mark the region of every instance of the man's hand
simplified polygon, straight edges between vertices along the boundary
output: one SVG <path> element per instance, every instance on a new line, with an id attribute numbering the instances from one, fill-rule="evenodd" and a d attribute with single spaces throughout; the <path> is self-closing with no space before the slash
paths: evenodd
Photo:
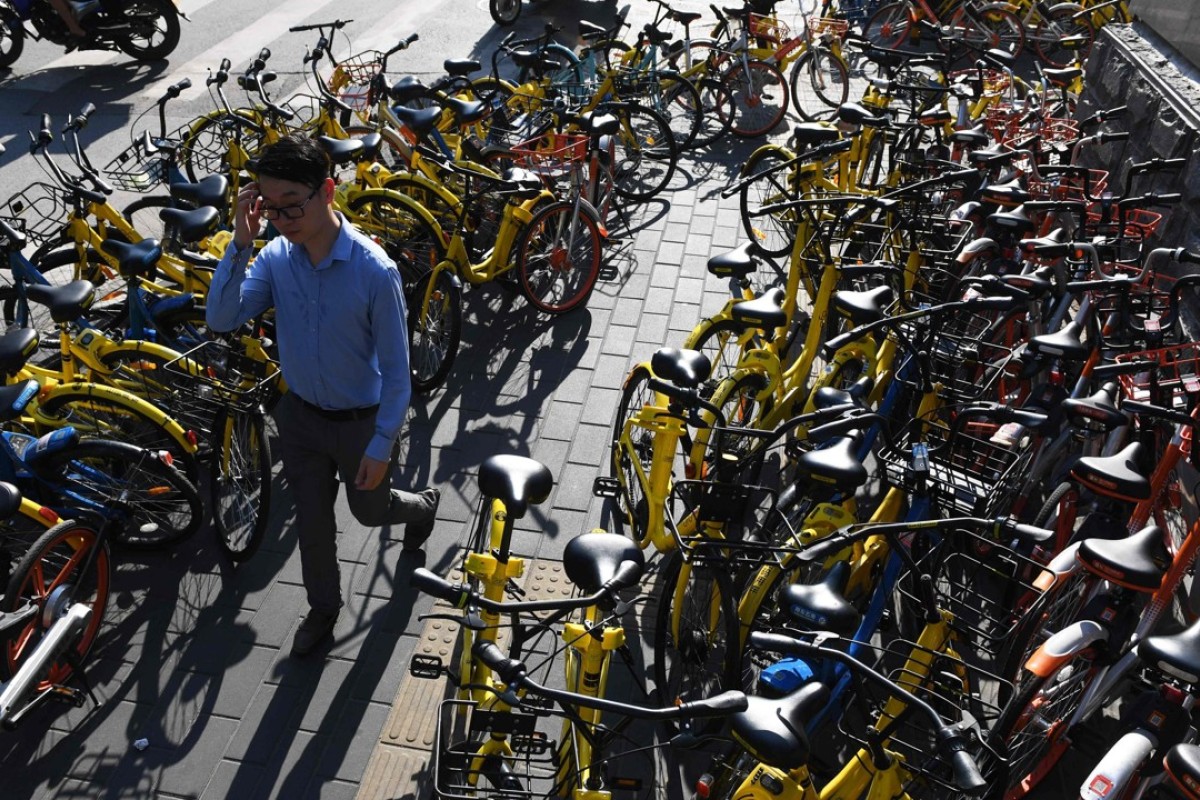
<path id="1" fill-rule="evenodd" d="M 235 224 L 233 242 L 239 250 L 250 246 L 258 235 L 261 227 L 261 208 L 262 202 L 256 181 L 247 184 L 239 191 L 235 213 Z"/>
<path id="2" fill-rule="evenodd" d="M 364 491 L 374 490 L 380 483 L 387 472 L 388 462 L 374 459 L 364 455 L 361 461 L 355 480 L 355 488 Z"/>

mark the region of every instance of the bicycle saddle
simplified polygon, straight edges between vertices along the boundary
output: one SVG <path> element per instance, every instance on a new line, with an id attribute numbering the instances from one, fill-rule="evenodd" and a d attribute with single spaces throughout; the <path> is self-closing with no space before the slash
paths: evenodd
<path id="1" fill-rule="evenodd" d="M 550 470 L 540 462 L 530 458 L 513 455 L 497 455 L 489 458 L 479 467 L 478 483 L 484 496 L 497 498 L 503 502 L 510 517 L 518 520 L 524 516 L 530 504 L 536 505 L 546 501 L 555 483 Z"/>
<path id="2" fill-rule="evenodd" d="M 118 272 L 122 277 L 131 278 L 143 276 L 152 277 L 157 269 L 157 262 L 163 253 L 160 241 L 153 239 L 144 239 L 134 244 L 113 239 L 106 239 L 101 246 L 102 250 L 118 259 Z"/>
<path id="3" fill-rule="evenodd" d="M 1142 641 L 1137 647 L 1138 656 L 1161 671 L 1194 684 L 1200 683 L 1200 619 L 1182 631 L 1174 634 L 1151 636 Z"/>
<path id="4" fill-rule="evenodd" d="M 568 580 L 586 594 L 596 593 L 618 573 L 625 562 L 632 562 L 638 565 L 637 576 L 640 577 L 645 562 L 643 553 L 637 545 L 627 537 L 610 533 L 593 531 L 573 538 L 564 549 L 563 564 Z"/>
<path id="5" fill-rule="evenodd" d="M 847 319 L 856 327 L 882 319 L 886 313 L 885 308 L 894 301 L 894 292 L 890 286 L 885 285 L 867 290 L 847 290 L 837 291 L 834 296 L 834 307 L 841 316 Z"/>
<path id="6" fill-rule="evenodd" d="M 982 147 L 986 145 L 990 142 L 990 137 L 981 125 L 968 129 L 957 130 L 951 133 L 947 138 L 950 142 L 964 145 L 970 147 Z"/>
<path id="7" fill-rule="evenodd" d="M 665 45 L 670 42 L 673 37 L 671 32 L 652 27 L 647 25 L 642 32 L 648 42 L 658 45 Z"/>
<path id="8" fill-rule="evenodd" d="M 481 69 L 482 65 L 480 61 L 472 59 L 458 59 L 450 58 L 443 61 L 443 67 L 446 73 L 455 77 L 464 77 Z"/>
<path id="9" fill-rule="evenodd" d="M 1001 211 L 990 214 L 987 218 L 987 223 L 1010 231 L 1015 235 L 1019 236 L 1029 232 L 1035 228 L 1035 224 L 1029 217 L 1023 205 L 1019 205 L 1007 211 Z"/>
<path id="10" fill-rule="evenodd" d="M 805 728 L 808 721 L 828 703 L 830 691 L 823 683 L 813 682 L 782 698 L 772 699 L 755 696 L 747 697 L 748 709 L 733 715 L 730 723 L 732 735 L 758 761 L 780 769 L 791 770 L 806 764 L 810 756 L 810 744 Z"/>
<path id="11" fill-rule="evenodd" d="M 696 12 L 691 12 L 671 10 L 668 15 L 677 22 L 686 26 L 699 20 L 703 17 L 703 14 Z"/>
<path id="12" fill-rule="evenodd" d="M 843 594 L 850 575 L 850 564 L 845 561 L 838 561 L 819 584 L 792 584 L 785 590 L 785 606 L 790 615 L 811 630 L 830 631 L 842 636 L 851 636 L 857 630 L 861 620 L 861 615 L 856 608 L 847 601 Z"/>
<path id="13" fill-rule="evenodd" d="M 1192 744 L 1179 744 L 1168 750 L 1163 762 L 1165 770 L 1177 789 L 1181 791 L 1185 797 L 1195 800 L 1200 800 L 1200 746 Z"/>
<path id="14" fill-rule="evenodd" d="M 891 122 L 890 118 L 886 113 L 877 115 L 873 113 L 864 106 L 858 103 L 845 103 L 838 108 L 838 117 L 841 121 L 851 124 L 877 128 L 888 127 Z"/>
<path id="15" fill-rule="evenodd" d="M 1020 239 L 1018 245 L 1023 251 L 1031 252 L 1046 258 L 1059 258 L 1068 255 L 1070 251 L 1070 243 L 1065 240 L 1065 230 L 1060 227 L 1055 229 L 1045 236 L 1041 237 Z"/>
<path id="16" fill-rule="evenodd" d="M 1062 402 L 1062 409 L 1071 423 L 1076 426 L 1098 425 L 1108 432 L 1128 423 L 1128 419 L 1116 408 L 1115 399 L 1117 388 L 1115 382 L 1107 382 L 1093 394 L 1084 398 L 1068 398 Z"/>
<path id="17" fill-rule="evenodd" d="M 382 134 L 377 131 L 373 131 L 360 137 L 354 137 L 361 142 L 363 146 L 360 156 L 364 161 L 377 161 L 383 142 Z"/>
<path id="18" fill-rule="evenodd" d="M 793 136 L 797 144 L 801 146 L 814 146 L 834 141 L 840 138 L 841 134 L 836 127 L 821 123 L 802 123 L 796 125 L 793 130 Z"/>
<path id="19" fill-rule="evenodd" d="M 814 393 L 813 402 L 815 409 L 821 410 L 847 404 L 851 404 L 858 408 L 867 409 L 862 399 L 870 394 L 875 385 L 874 379 L 870 375 L 865 375 L 857 380 L 849 389 L 840 389 L 830 386 L 822 386 Z"/>
<path id="20" fill-rule="evenodd" d="M 431 90 L 415 76 L 407 75 L 394 82 L 388 90 L 388 95 L 394 102 L 402 104 L 429 97 Z"/>
<path id="21" fill-rule="evenodd" d="M 751 14 L 755 12 L 750 7 L 735 8 L 722 6 L 722 11 L 726 17 L 733 19 L 744 20 L 748 19 Z"/>
<path id="22" fill-rule="evenodd" d="M 525 51 L 513 51 L 510 55 L 514 64 L 519 68 L 532 70 L 536 75 L 542 75 L 560 68 L 561 64 L 558 60 L 546 56 L 539 52 Z"/>
<path id="23" fill-rule="evenodd" d="M 705 355 L 695 350 L 671 348 L 661 348 L 651 357 L 651 369 L 654 375 L 676 386 L 686 389 L 694 389 L 706 380 L 711 372 L 711 363 Z"/>
<path id="24" fill-rule="evenodd" d="M 982 190 L 983 200 L 1005 205 L 1017 206 L 1030 200 L 1032 195 L 1015 180 L 1007 183 L 986 185 Z M 975 151 L 979 153 L 988 151 Z"/>
<path id="25" fill-rule="evenodd" d="M 198 207 L 211 206 L 223 209 L 227 203 L 229 181 L 224 175 L 210 175 L 194 183 L 178 183 L 170 185 L 170 194 L 173 199 Z"/>
<path id="26" fill-rule="evenodd" d="M 59 323 L 69 322 L 79 318 L 92 304 L 95 292 L 94 285 L 87 280 L 78 280 L 59 286 L 37 285 L 28 285 L 26 292 L 29 300 L 48 307 L 53 321 Z M 106 245 L 113 240 L 106 240 Z M 158 244 L 150 240 L 154 245 Z"/>
<path id="27" fill-rule="evenodd" d="M 598 25 L 585 20 L 580 20 L 578 27 L 578 32 L 581 39 L 586 40 L 605 38 L 608 36 L 608 30 Z"/>
<path id="28" fill-rule="evenodd" d="M 1082 69 L 1078 67 L 1069 67 L 1071 68 L 1053 69 L 1043 69 L 1042 73 L 1050 83 L 1060 87 L 1069 84 L 1082 74 Z"/>
<path id="29" fill-rule="evenodd" d="M 1108 457 L 1083 457 L 1077 461 L 1070 474 L 1089 488 L 1102 494 L 1134 502 L 1149 498 L 1151 490 L 1150 482 L 1141 472 L 1138 465 L 1144 461 L 1143 456 L 1144 446 L 1139 442 L 1133 442 L 1116 454 Z"/>
<path id="30" fill-rule="evenodd" d="M 591 136 L 595 137 L 608 136 L 614 134 L 618 131 L 620 124 L 620 120 L 616 117 L 610 114 L 587 114 L 582 116 L 582 124 Z"/>
<path id="31" fill-rule="evenodd" d="M 1112 582 L 1135 591 L 1150 592 L 1157 590 L 1170 563 L 1170 555 L 1163 541 L 1163 531 L 1156 525 L 1152 524 L 1141 530 L 1122 539 L 1101 539 L 1089 538 L 1082 541 L 1077 554 L 1078 560 L 1090 571 Z"/>
<path id="32" fill-rule="evenodd" d="M 7 377 L 15 374 L 21 370 L 30 358 L 37 350 L 40 339 L 37 331 L 32 328 L 16 328 L 0 336 L 0 372 Z"/>
<path id="33" fill-rule="evenodd" d="M 839 436 L 818 448 L 802 453 L 796 460 L 795 467 L 797 480 L 806 480 L 815 482 L 819 486 L 831 487 L 841 493 L 852 493 L 867 482 L 869 474 L 858 455 L 858 450 L 861 445 L 861 433 L 856 432 L 850 435 Z"/>
<path id="34" fill-rule="evenodd" d="M 30 379 L 11 385 L 0 387 L 0 422 L 6 422 L 19 416 L 37 393 L 40 387 L 37 381 Z M 0 514 L 0 519 L 7 519 L 6 515 Z"/>
<path id="35" fill-rule="evenodd" d="M 707 270 L 714 276 L 727 278 L 732 277 L 744 278 L 758 269 L 759 261 L 755 256 L 756 244 L 751 241 L 742 244 L 733 250 L 709 258 L 707 262 Z"/>
<path id="36" fill-rule="evenodd" d="M 940 126 L 954 119 L 954 114 L 947 108 L 938 107 L 921 113 L 918 119 L 919 123 L 924 126 Z"/>
<path id="37" fill-rule="evenodd" d="M 178 239 L 183 242 L 195 242 L 207 236 L 216 230 L 220 221 L 221 215 L 217 208 L 209 205 L 194 209 L 184 209 L 168 208 L 159 210 L 159 218 L 175 232 Z"/>
<path id="38" fill-rule="evenodd" d="M 770 331 L 785 325 L 787 320 L 782 304 L 785 293 L 782 288 L 776 287 L 753 299 L 740 302 L 733 305 L 730 310 L 731 318 L 745 328 L 754 328 Z"/>
<path id="39" fill-rule="evenodd" d="M 483 118 L 488 112 L 488 105 L 481 101 L 467 100 L 454 97 L 446 97 L 441 101 L 452 113 L 460 125 L 472 124 Z"/>
<path id="40" fill-rule="evenodd" d="M 991 167 L 1010 162 L 1016 157 L 1016 151 L 1003 150 L 988 148 L 975 150 L 967 154 L 968 163 L 973 166 L 980 167 Z M 986 186 L 984 192 L 986 193 L 987 189 Z M 985 195 L 985 199 L 990 199 Z"/>
<path id="41" fill-rule="evenodd" d="M 364 147 L 363 141 L 356 139 L 341 139 L 325 136 L 318 136 L 317 141 L 322 150 L 328 155 L 332 163 L 336 165 L 343 165 L 357 160 L 360 156 Z"/>
<path id="42" fill-rule="evenodd" d="M 1082 342 L 1080 335 L 1082 331 L 1082 326 L 1077 320 L 1073 320 L 1056 333 L 1039 335 L 1034 337 L 1028 342 L 1027 351 L 1034 356 L 1054 356 L 1073 361 L 1082 361 L 1087 359 L 1090 353 L 1090 348 Z"/>
<path id="43" fill-rule="evenodd" d="M 413 131 L 419 139 L 424 139 L 435 128 L 442 115 L 441 108 L 414 109 L 401 105 L 396 105 L 392 110 L 402 123 Z"/>
<path id="44" fill-rule="evenodd" d="M 23 451 L 22 455 L 24 463 L 29 469 L 36 470 L 41 462 L 51 455 L 62 451 L 74 449 L 82 438 L 77 428 L 68 426 L 45 433 Z M 62 469 L 57 464 L 54 469 Z"/>

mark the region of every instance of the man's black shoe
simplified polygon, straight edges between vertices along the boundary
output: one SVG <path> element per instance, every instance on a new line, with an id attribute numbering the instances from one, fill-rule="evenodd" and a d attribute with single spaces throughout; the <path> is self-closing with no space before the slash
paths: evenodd
<path id="1" fill-rule="evenodd" d="M 338 616 L 337 612 L 330 613 L 310 610 L 298 627 L 293 640 L 292 651 L 292 656 L 305 656 L 312 652 L 324 639 L 332 634 L 333 628 Z"/>

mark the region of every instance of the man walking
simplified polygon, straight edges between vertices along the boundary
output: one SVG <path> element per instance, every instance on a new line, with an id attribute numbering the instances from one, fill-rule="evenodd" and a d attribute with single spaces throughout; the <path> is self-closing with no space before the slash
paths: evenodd
<path id="1" fill-rule="evenodd" d="M 335 502 L 340 481 L 345 483 L 349 507 L 357 520 L 370 527 L 405 523 L 404 551 L 418 551 L 432 531 L 440 496 L 436 488 L 413 493 L 392 489 L 393 450 L 411 398 L 405 311 L 399 272 L 383 251 L 331 208 L 334 188 L 328 157 L 314 140 L 293 134 L 268 147 L 258 159 L 257 181 L 246 185 L 238 195 L 233 239 L 213 276 L 207 300 L 207 323 L 214 331 L 229 331 L 274 306 L 281 368 L 290 390 L 274 409 L 284 474 L 295 498 L 302 571 L 310 608 L 294 637 L 292 654 L 305 656 L 330 635 L 342 604 L 336 549 Z M 271 240 L 246 268 L 262 221 L 271 221 L 282 235 Z"/>

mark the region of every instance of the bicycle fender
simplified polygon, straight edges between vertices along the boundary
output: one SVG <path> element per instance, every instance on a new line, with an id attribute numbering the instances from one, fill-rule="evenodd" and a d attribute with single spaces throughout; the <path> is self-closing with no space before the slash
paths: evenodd
<path id="1" fill-rule="evenodd" d="M 961 264 L 965 264 L 981 252 L 998 249 L 998 245 L 993 239 L 986 237 L 982 237 L 972 241 L 967 244 L 956 258 L 956 261 Z"/>
<path id="2" fill-rule="evenodd" d="M 1077 13 L 1085 10 L 1081 4 L 1073 2 L 1064 2 L 1049 6 L 1048 11 L 1052 13 L 1061 9 L 1065 9 L 1075 13 Z"/>
<path id="3" fill-rule="evenodd" d="M 1061 583 L 1068 577 L 1074 574 L 1081 568 L 1076 558 L 1080 543 L 1076 542 L 1069 545 L 1049 562 L 1035 580 L 1033 585 L 1037 589 L 1044 592 Z"/>
<path id="4" fill-rule="evenodd" d="M 1080 800 L 1103 800 L 1110 797 L 1121 797 L 1130 783 L 1141 771 L 1151 757 L 1158 744 L 1157 740 L 1147 732 L 1139 729 L 1125 734 L 1104 754 L 1081 786 L 1079 792 Z"/>
<path id="5" fill-rule="evenodd" d="M 1080 620 L 1054 634 L 1034 652 L 1024 666 L 1031 672 L 1040 677 L 1047 677 L 1057 669 L 1061 664 L 1098 641 L 1106 640 L 1109 632 L 1101 625 L 1091 620 Z"/>

